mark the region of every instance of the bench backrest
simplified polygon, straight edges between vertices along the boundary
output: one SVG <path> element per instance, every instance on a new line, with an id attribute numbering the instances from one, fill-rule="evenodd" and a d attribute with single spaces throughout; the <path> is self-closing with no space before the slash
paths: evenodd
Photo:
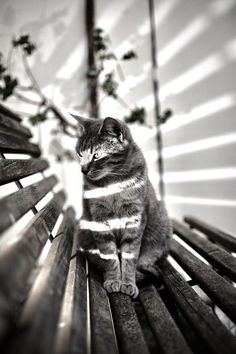
<path id="1" fill-rule="evenodd" d="M 70 270 L 71 287 L 75 281 L 76 258 L 71 261 L 75 230 L 75 211 L 70 207 L 63 210 L 66 199 L 65 192 L 61 190 L 55 193 L 54 188 L 58 181 L 57 177 L 53 175 L 45 177 L 44 172 L 49 166 L 48 162 L 40 157 L 41 153 L 39 146 L 29 141 L 32 135 L 29 129 L 22 125 L 21 118 L 0 104 L 0 186 L 14 183 L 16 191 L 0 198 L 0 343 L 5 343 L 9 352 L 40 353 L 51 353 L 58 327 L 61 306 L 66 291 L 73 296 L 73 287 L 66 290 L 66 278 Z M 25 177 L 41 173 L 41 178 L 37 182 L 24 186 Z M 19 333 L 7 343 L 7 335 L 14 330 L 17 325 Z M 45 197 L 48 201 L 43 207 L 37 206 Z M 27 220 L 21 230 L 22 221 L 27 215 Z M 9 154 L 14 154 L 14 158 L 9 158 Z"/>

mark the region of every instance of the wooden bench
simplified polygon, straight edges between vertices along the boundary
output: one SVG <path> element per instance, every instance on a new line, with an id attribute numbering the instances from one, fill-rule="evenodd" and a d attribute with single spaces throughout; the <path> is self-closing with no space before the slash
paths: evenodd
<path id="1" fill-rule="evenodd" d="M 0 185 L 16 182 L 18 190 L 0 199 L 0 353 L 16 354 L 51 354 L 55 353 L 66 354 L 107 354 L 120 353 L 129 354 L 164 353 L 169 354 L 206 353 L 233 354 L 236 350 L 235 336 L 216 313 L 222 310 L 224 320 L 233 325 L 236 321 L 236 258 L 231 254 L 236 252 L 236 238 L 192 217 L 185 217 L 184 223 L 173 220 L 175 236 L 171 245 L 171 255 L 163 271 L 163 282 L 161 286 L 154 284 L 141 289 L 139 298 L 133 301 L 127 296 L 122 294 L 108 295 L 102 286 L 100 278 L 93 270 L 89 270 L 86 260 L 76 254 L 77 232 L 77 223 L 73 207 L 63 208 L 66 198 L 64 191 L 53 192 L 58 179 L 54 176 L 45 177 L 43 173 L 49 166 L 45 159 L 40 158 L 40 150 L 38 146 L 30 142 L 31 132 L 21 124 L 21 119 L 10 111 L 0 106 Z M 23 188 L 24 178 L 40 172 L 43 179 Z M 20 220 L 27 212 L 32 218 L 19 234 L 15 231 Z M 9 153 L 30 155 L 28 159 L 7 159 Z M 51 192 L 51 198 L 41 210 L 36 204 Z M 176 267 L 174 261 L 188 274 L 188 278 Z M 45 245 L 49 243 L 50 248 L 47 253 Z M 63 218 L 59 226 L 60 214 Z"/>

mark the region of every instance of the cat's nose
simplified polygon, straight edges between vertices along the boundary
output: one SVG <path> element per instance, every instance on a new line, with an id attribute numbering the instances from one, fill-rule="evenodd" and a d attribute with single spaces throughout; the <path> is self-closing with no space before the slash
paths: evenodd
<path id="1" fill-rule="evenodd" d="M 84 175 L 87 175 L 89 171 L 88 167 L 89 166 L 85 165 L 81 167 L 81 170 Z"/>

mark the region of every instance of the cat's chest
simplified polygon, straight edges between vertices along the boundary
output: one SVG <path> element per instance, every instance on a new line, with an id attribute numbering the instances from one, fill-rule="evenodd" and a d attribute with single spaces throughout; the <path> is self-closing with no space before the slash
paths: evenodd
<path id="1" fill-rule="evenodd" d="M 101 199 L 93 202 L 95 203 L 91 203 L 91 210 L 94 211 L 100 208 L 104 211 L 104 216 L 108 214 L 108 216 L 112 214 L 116 216 L 124 211 L 125 211 L 125 209 L 129 207 L 132 202 L 127 196 L 123 195 L 118 195 L 120 196 L 111 196 L 104 198 L 99 198 Z"/>
<path id="2" fill-rule="evenodd" d="M 127 216 L 127 215 L 135 213 L 136 210 L 142 208 L 141 198 L 137 195 L 133 196 L 135 195 L 128 193 L 121 193 L 107 197 L 97 199 L 89 201 L 89 206 L 90 212 L 92 219 L 103 219 L 105 220 L 110 218 Z"/>

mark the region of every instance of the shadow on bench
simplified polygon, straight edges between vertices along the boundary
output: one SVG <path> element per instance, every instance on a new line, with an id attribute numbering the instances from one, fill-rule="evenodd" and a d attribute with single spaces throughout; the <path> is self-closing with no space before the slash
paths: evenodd
<path id="1" fill-rule="evenodd" d="M 58 179 L 54 176 L 45 177 L 43 173 L 49 166 L 46 160 L 40 158 L 40 150 L 38 146 L 30 142 L 31 132 L 22 125 L 19 117 L 0 106 L 0 185 L 15 182 L 18 190 L 0 199 L 0 343 L 1 353 L 38 354 L 59 354 L 86 353 L 108 354 L 119 353 L 129 354 L 164 353 L 168 354 L 207 353 L 232 354 L 236 347 L 234 322 L 236 324 L 236 258 L 231 254 L 236 252 L 236 238 L 217 229 L 193 217 L 184 217 L 184 224 L 173 219 L 174 237 L 171 246 L 171 254 L 163 271 L 163 285 L 158 288 L 153 284 L 140 290 L 140 297 L 133 302 L 128 296 L 121 294 L 107 294 L 97 274 L 93 270 L 89 270 L 85 260 L 76 254 L 77 228 L 75 213 L 71 207 L 64 208 L 66 197 L 64 191 L 53 192 Z M 24 178 L 36 173 L 41 173 L 41 179 L 33 184 L 23 187 Z M 26 159 L 8 159 L 7 153 L 27 154 L 32 158 Z M 20 234 L 14 231 L 26 214 L 30 217 Z M 51 197 L 45 206 L 39 209 L 38 204 L 46 196 Z"/>

